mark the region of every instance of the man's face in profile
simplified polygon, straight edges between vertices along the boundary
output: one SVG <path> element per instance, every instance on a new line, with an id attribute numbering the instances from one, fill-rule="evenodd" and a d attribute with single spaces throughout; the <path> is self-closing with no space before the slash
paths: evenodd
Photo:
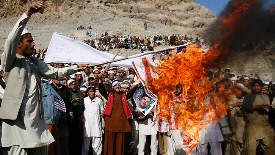
<path id="1" fill-rule="evenodd" d="M 142 109 L 144 109 L 148 107 L 150 103 L 150 98 L 146 96 L 145 96 L 141 98 L 140 101 L 139 107 Z"/>
<path id="2" fill-rule="evenodd" d="M 23 52 L 24 56 L 32 56 L 30 55 L 34 54 L 35 50 L 35 44 L 33 39 L 31 35 L 32 34 L 25 34 L 23 38 L 22 37 L 22 41 L 19 42 L 18 46 L 21 50 Z"/>

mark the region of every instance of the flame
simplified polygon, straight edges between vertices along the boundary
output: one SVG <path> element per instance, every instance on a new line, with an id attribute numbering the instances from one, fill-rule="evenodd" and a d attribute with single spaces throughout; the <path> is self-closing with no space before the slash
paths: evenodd
<path id="1" fill-rule="evenodd" d="M 157 118 L 165 118 L 168 120 L 172 118 L 171 107 L 175 107 L 172 113 L 177 117 L 178 125 L 185 138 L 183 142 L 185 144 L 190 144 L 192 140 L 194 142 L 191 147 L 185 152 L 190 152 L 195 145 L 200 141 L 199 136 L 199 132 L 211 124 L 219 121 L 220 117 L 226 115 L 227 104 L 231 94 L 226 90 L 225 85 L 221 85 L 218 92 L 214 92 L 216 83 L 220 81 L 219 79 L 212 80 L 207 76 L 210 69 L 214 67 L 219 68 L 217 67 L 222 61 L 221 56 L 227 53 L 232 42 L 236 38 L 232 35 L 246 30 L 247 24 L 240 25 L 239 23 L 245 19 L 249 12 L 249 8 L 258 4 L 255 0 L 237 0 L 232 4 L 234 9 L 229 11 L 232 13 L 226 15 L 226 18 L 220 23 L 220 30 L 222 34 L 219 42 L 215 44 L 214 48 L 209 48 L 206 53 L 204 47 L 199 48 L 195 43 L 188 46 L 185 53 L 181 52 L 176 55 L 174 51 L 170 56 L 165 56 L 165 59 L 160 61 L 158 68 L 153 68 L 158 76 L 148 80 L 148 86 L 158 97 L 157 109 L 158 113 Z M 181 84 L 182 94 L 186 102 L 182 103 L 175 102 L 175 89 L 178 84 Z"/>
<path id="2" fill-rule="evenodd" d="M 226 114 L 226 97 L 221 98 L 220 96 L 226 96 L 227 92 L 223 89 L 220 89 L 219 93 L 214 93 L 220 97 L 213 97 L 208 93 L 214 90 L 213 82 L 206 76 L 208 69 L 206 64 L 211 61 L 215 60 L 208 52 L 213 49 L 210 49 L 207 53 L 203 51 L 203 48 L 197 48 L 197 45 L 193 44 L 189 46 L 188 45 L 186 53 L 172 54 L 170 59 L 161 61 L 160 67 L 154 71 L 158 74 L 158 78 L 153 78 L 148 81 L 148 86 L 158 97 L 158 102 L 157 109 L 160 110 L 158 117 L 162 117 L 170 119 L 171 115 L 171 106 L 173 105 L 175 110 L 174 111 L 177 116 L 179 126 L 182 130 L 187 139 L 184 143 L 191 143 L 190 139 L 199 142 L 199 131 L 206 127 L 211 123 L 218 121 L 221 116 Z M 185 103 L 180 103 L 174 102 L 175 87 L 180 83 L 183 91 Z M 206 101 L 206 96 L 209 96 L 210 99 L 208 103 Z M 211 101 L 210 100 L 215 100 L 215 102 Z"/>

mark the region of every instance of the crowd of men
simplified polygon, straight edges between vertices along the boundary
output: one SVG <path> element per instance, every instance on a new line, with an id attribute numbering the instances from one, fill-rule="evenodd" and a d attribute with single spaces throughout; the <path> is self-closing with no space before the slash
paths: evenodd
<path id="1" fill-rule="evenodd" d="M 198 36 L 195 40 L 191 37 L 187 37 L 187 35 L 181 36 L 183 35 L 176 35 L 174 34 L 170 36 L 164 35 L 158 35 L 142 38 L 135 36 L 108 36 L 108 33 L 105 33 L 105 35 L 101 34 L 103 35 L 96 37 L 93 39 L 86 39 L 82 42 L 84 42 L 94 48 L 103 51 L 108 51 L 111 49 L 119 48 L 132 49 L 137 49 L 142 51 L 153 51 L 155 46 L 173 46 L 182 45 L 186 43 L 194 41 L 194 42 L 197 42 L 202 40 Z"/>
<path id="2" fill-rule="evenodd" d="M 170 36 L 164 35 L 159 35 L 148 37 L 142 38 L 144 39 L 134 36 L 106 36 L 102 34 L 101 37 L 100 37 L 93 39 L 87 39 L 83 40 L 83 42 L 98 50 L 103 51 L 108 51 L 111 49 L 119 49 L 123 48 L 128 49 L 137 49 L 142 51 L 140 52 L 149 51 L 153 51 L 155 47 L 160 46 L 177 46 L 187 44 L 192 42 L 195 43 L 203 43 L 203 39 L 199 36 L 198 35 L 194 41 L 192 37 L 187 37 L 187 35 L 183 36 L 179 35 L 174 35 L 174 34 Z M 45 57 L 47 50 L 48 49 L 40 49 L 36 51 L 35 57 L 39 58 L 43 60 Z"/>
<path id="3" fill-rule="evenodd" d="M 42 95 L 44 111 L 44 118 L 48 128 L 56 141 L 48 145 L 48 154 L 69 154 L 73 155 L 80 154 L 146 154 L 176 154 L 181 151 L 175 149 L 175 146 L 170 146 L 166 141 L 171 142 L 175 138 L 172 133 L 178 128 L 163 132 L 154 127 L 150 122 L 154 117 L 154 110 L 146 116 L 139 111 L 133 98 L 133 94 L 139 85 L 135 71 L 131 68 L 100 66 L 88 67 L 83 71 L 56 80 L 50 79 L 42 79 Z M 207 154 L 209 151 L 212 154 L 241 154 L 245 151 L 245 154 L 253 154 L 257 151 L 264 154 L 274 153 L 274 111 L 272 106 L 275 106 L 273 99 L 275 95 L 275 83 L 270 82 L 268 74 L 262 78 L 264 82 L 259 79 L 258 75 L 247 75 L 238 76 L 231 73 L 229 69 L 226 69 L 220 78 L 227 82 L 228 90 L 232 92 L 231 100 L 228 107 L 227 120 L 230 132 L 224 132 L 219 123 L 209 126 L 200 133 L 201 142 L 197 147 L 193 149 L 193 154 Z M 66 105 L 66 112 L 58 110 L 55 105 L 55 100 L 53 96 L 57 96 L 61 98 Z M 70 64 L 51 64 L 58 68 L 64 68 Z M 149 134 L 152 141 L 145 141 Z M 211 150 L 206 146 L 210 145 Z"/>
<path id="4" fill-rule="evenodd" d="M 182 142 L 178 143 L 177 139 L 182 135 L 177 123 L 177 118 L 162 120 L 168 122 L 166 130 L 161 130 L 158 123 L 152 123 L 156 117 L 155 107 L 146 116 L 140 109 L 147 107 L 149 97 L 145 95 L 136 100 L 133 96 L 142 86 L 133 68 L 102 66 L 94 66 L 66 64 L 47 64 L 34 56 L 34 41 L 30 33 L 24 33 L 23 29 L 32 15 L 43 8 L 43 2 L 39 1 L 31 4 L 27 10 L 18 21 L 7 39 L 4 52 L 1 58 L 1 66 L 4 74 L 0 79 L 0 97 L 3 98 L 0 108 L 0 116 L 2 124 L 1 153 L 11 155 L 32 154 L 51 155 L 55 154 L 68 155 L 105 154 L 103 155 L 144 154 L 184 154 Z M 221 121 L 210 125 L 200 132 L 200 143 L 193 150 L 191 154 L 205 155 L 209 152 L 213 155 L 239 155 L 274 154 L 275 150 L 274 140 L 275 134 L 274 130 L 275 114 L 275 83 L 269 80 L 268 73 L 263 77 L 248 75 L 233 75 L 228 68 L 221 73 L 214 71 L 209 71 L 209 81 L 218 76 L 221 80 L 212 92 L 219 91 L 220 85 L 225 85 L 226 90 L 231 93 L 227 114 Z M 181 84 L 175 88 L 174 95 L 176 104 L 185 104 Z M 211 91 L 208 98 L 211 98 Z"/>

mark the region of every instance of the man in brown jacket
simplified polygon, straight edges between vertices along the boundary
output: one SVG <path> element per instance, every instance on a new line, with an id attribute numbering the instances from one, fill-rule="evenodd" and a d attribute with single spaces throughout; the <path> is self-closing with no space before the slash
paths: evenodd
<path id="1" fill-rule="evenodd" d="M 256 155 L 256 149 L 259 144 L 262 148 L 265 155 L 270 155 L 275 153 L 275 149 L 274 140 L 275 134 L 273 129 L 269 123 L 268 115 L 268 111 L 270 106 L 270 102 L 269 97 L 265 94 L 262 93 L 263 82 L 258 79 L 253 81 L 252 86 L 252 90 L 253 90 L 252 94 L 247 94 L 244 99 L 242 107 L 242 111 L 247 114 L 247 120 L 245 133 L 244 154 L 247 155 Z"/>
<path id="2" fill-rule="evenodd" d="M 113 82 L 112 86 L 112 90 L 111 90 L 108 95 L 102 83 L 102 79 L 100 79 L 99 82 L 99 90 L 101 94 L 104 98 L 108 99 L 108 102 L 105 108 L 104 113 L 105 120 L 106 124 L 105 132 L 104 145 L 104 155 L 114 155 L 112 154 L 122 155 L 124 154 L 125 144 L 125 136 L 126 132 L 131 132 L 131 128 L 129 120 L 132 116 L 132 114 L 127 104 L 127 99 L 129 99 L 133 94 L 137 87 L 135 87 L 135 89 L 130 90 L 130 92 L 126 94 L 120 90 L 121 86 L 120 82 L 117 81 Z M 115 150 L 116 152 L 113 151 Z"/>

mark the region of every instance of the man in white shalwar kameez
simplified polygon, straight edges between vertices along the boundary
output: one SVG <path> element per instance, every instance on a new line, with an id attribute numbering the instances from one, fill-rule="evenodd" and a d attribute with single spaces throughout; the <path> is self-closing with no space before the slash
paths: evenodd
<path id="1" fill-rule="evenodd" d="M 138 151 L 138 155 L 143 155 L 145 154 L 145 150 L 146 138 L 147 136 L 151 136 L 151 142 L 150 147 L 151 151 L 151 155 L 157 155 L 158 145 L 157 137 L 157 133 L 156 129 L 152 126 L 152 122 L 153 114 L 154 113 L 150 112 L 145 116 L 144 117 L 143 113 L 138 110 L 137 110 L 138 112 L 137 116 L 138 114 L 139 132 L 139 138 Z"/>
<path id="2" fill-rule="evenodd" d="M 83 126 L 84 131 L 83 133 L 84 135 L 82 151 L 82 155 L 88 155 L 90 143 L 92 143 L 93 153 L 93 155 L 100 155 L 102 151 L 102 133 L 101 116 L 104 109 L 103 108 L 103 103 L 101 99 L 95 96 L 95 88 L 93 87 L 89 87 L 88 86 L 87 91 L 88 96 L 84 99 L 84 104 L 85 108 L 84 113 L 84 128 Z"/>
<path id="3" fill-rule="evenodd" d="M 39 11 L 43 8 L 43 1 L 39 1 L 31 4 L 27 10 L 17 22 L 6 40 L 4 52 L 1 57 L 1 59 L 6 85 L 5 93 L 3 99 L 0 109 L 0 116 L 3 120 L 2 129 L 3 134 L 1 140 L 3 148 L 1 153 L 4 155 L 47 155 L 47 144 L 53 143 L 54 139 L 49 131 L 43 118 L 43 112 L 41 86 L 40 82 L 41 76 L 48 78 L 57 78 L 74 73 L 77 66 L 70 67 L 59 69 L 51 67 L 39 59 L 33 57 L 35 43 L 30 33 L 22 34 L 24 28 L 31 16 L 33 14 Z"/>
<path id="4" fill-rule="evenodd" d="M 200 132 L 200 140 L 201 140 L 199 145 L 197 146 L 198 150 L 198 154 L 201 155 L 206 155 L 208 154 L 208 150 L 207 145 L 209 144 L 211 148 L 210 151 L 211 155 L 222 155 L 222 151 L 221 146 L 222 141 L 224 140 L 221 132 L 220 127 L 218 122 L 214 123 L 216 124 L 212 124 L 210 125 L 206 128 L 201 131 Z"/>

